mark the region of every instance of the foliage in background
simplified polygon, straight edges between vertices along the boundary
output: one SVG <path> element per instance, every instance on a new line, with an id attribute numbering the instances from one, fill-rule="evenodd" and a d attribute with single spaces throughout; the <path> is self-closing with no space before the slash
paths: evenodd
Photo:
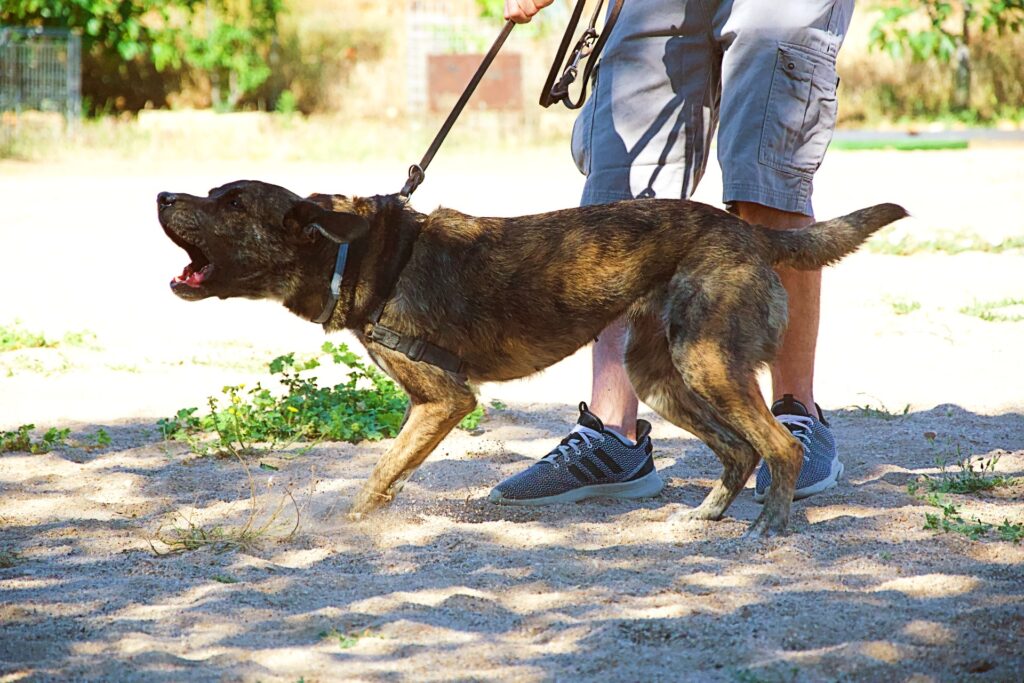
<path id="1" fill-rule="evenodd" d="M 235 107 L 243 95 L 258 88 L 270 75 L 268 64 L 277 30 L 278 15 L 284 10 L 282 0 L 7 0 L 0 5 L 0 24 L 49 27 L 77 30 L 83 36 L 83 94 L 93 112 L 143 108 L 148 102 L 162 107 L 169 91 L 180 85 L 188 70 L 196 70 L 209 81 L 214 106 Z"/>
<path id="2" fill-rule="evenodd" d="M 52 338 L 48 338 L 42 333 L 26 330 L 17 319 L 12 325 L 0 325 L 0 352 L 11 351 L 29 348 L 54 348 L 61 344 L 68 346 L 93 346 L 97 340 L 93 333 L 86 331 L 66 333 L 60 341 Z"/>
<path id="3" fill-rule="evenodd" d="M 357 443 L 364 440 L 379 440 L 397 435 L 405 415 L 408 400 L 399 387 L 380 371 L 365 364 L 343 344 L 337 345 L 325 341 L 321 351 L 331 362 L 346 369 L 346 380 L 332 387 L 321 387 L 309 372 L 321 366 L 321 357 L 297 359 L 293 353 L 275 358 L 268 367 L 284 389 L 284 394 L 276 394 L 258 383 L 250 389 L 240 386 L 225 386 L 221 397 L 208 397 L 208 414 L 200 416 L 196 407 L 180 409 L 174 417 L 160 420 L 158 424 L 166 438 L 186 442 L 194 452 L 202 454 L 224 452 L 237 456 L 253 452 L 258 444 L 267 444 L 271 449 L 299 441 L 333 440 Z M 464 429 L 475 429 L 483 415 L 483 409 L 479 407 L 460 424 Z M 205 437 L 214 434 L 212 441 Z"/>
<path id="4" fill-rule="evenodd" d="M 947 0 L 899 0 L 894 3 L 885 5 L 881 15 L 870 31 L 869 41 L 872 47 L 884 50 L 899 62 L 908 56 L 915 62 L 926 62 L 934 60 L 947 65 L 953 63 L 952 100 L 956 110 L 968 110 L 971 103 L 972 61 L 970 48 L 974 39 L 983 36 L 998 38 L 1019 32 L 1024 25 L 1024 0 L 981 0 L 954 2 Z"/>

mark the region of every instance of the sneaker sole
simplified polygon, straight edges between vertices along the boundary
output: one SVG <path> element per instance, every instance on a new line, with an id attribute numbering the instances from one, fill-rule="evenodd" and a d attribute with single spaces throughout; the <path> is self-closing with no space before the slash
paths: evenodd
<path id="1" fill-rule="evenodd" d="M 517 499 L 507 498 L 497 489 L 492 490 L 488 497 L 489 502 L 500 505 L 527 506 L 538 506 L 571 503 L 594 497 L 604 497 L 618 499 L 633 499 L 653 497 L 662 491 L 664 483 L 656 470 L 636 480 L 617 483 L 583 486 L 557 495 L 530 499 Z"/>
<path id="2" fill-rule="evenodd" d="M 793 499 L 794 501 L 803 499 L 828 490 L 837 486 L 838 480 L 844 471 L 844 467 L 841 461 L 837 459 L 833 465 L 832 469 L 828 477 L 817 483 L 795 491 Z M 770 487 L 760 494 L 755 490 L 753 496 L 754 501 L 761 504 L 767 497 L 770 491 Z"/>

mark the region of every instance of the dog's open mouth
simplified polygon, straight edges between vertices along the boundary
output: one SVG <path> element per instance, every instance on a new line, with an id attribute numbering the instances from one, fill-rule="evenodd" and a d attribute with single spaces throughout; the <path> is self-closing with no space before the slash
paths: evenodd
<path id="1" fill-rule="evenodd" d="M 199 288 L 213 273 L 215 266 L 211 263 L 200 264 L 194 261 L 183 269 L 182 273 L 174 278 L 171 283 L 172 287 L 183 285 L 193 288 Z"/>
<path id="2" fill-rule="evenodd" d="M 170 283 L 172 289 L 183 287 L 198 289 L 211 279 L 214 273 L 215 267 L 199 247 L 185 242 L 177 235 L 172 235 L 172 239 L 187 252 L 191 260 L 189 264 L 185 266 L 181 274 L 173 278 Z"/>

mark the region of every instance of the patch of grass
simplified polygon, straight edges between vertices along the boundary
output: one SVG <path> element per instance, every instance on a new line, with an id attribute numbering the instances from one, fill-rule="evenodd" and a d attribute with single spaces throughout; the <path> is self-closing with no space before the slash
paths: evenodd
<path id="1" fill-rule="evenodd" d="M 48 339 L 44 334 L 27 330 L 17 320 L 9 325 L 0 325 L 0 352 L 37 348 L 54 348 L 60 345 L 72 347 L 95 347 L 97 337 L 92 332 L 86 331 L 68 332 L 60 340 Z"/>
<path id="2" fill-rule="evenodd" d="M 995 532 L 1001 540 L 1017 543 L 1024 540 L 1024 523 L 1012 522 L 1007 518 L 998 526 L 980 519 L 966 520 L 962 515 L 958 506 L 947 498 L 947 494 L 967 494 L 1011 484 L 1013 479 L 993 474 L 994 465 L 999 460 L 997 456 L 986 460 L 982 460 L 977 470 L 968 458 L 957 462 L 961 472 L 949 473 L 941 463 L 942 475 L 936 479 L 926 476 L 907 485 L 908 494 L 941 511 L 936 513 L 926 513 L 924 529 L 964 535 L 974 541 Z"/>
<path id="3" fill-rule="evenodd" d="M 919 241 L 905 236 L 895 243 L 886 238 L 890 230 L 884 230 L 868 241 L 865 248 L 871 253 L 884 255 L 905 256 L 927 253 L 940 253 L 954 255 L 969 252 L 979 252 L 997 254 L 1024 249 L 1024 237 L 1012 237 L 993 244 L 975 234 L 962 234 L 941 236 L 933 240 Z"/>
<path id="4" fill-rule="evenodd" d="M 402 426 L 407 406 L 407 398 L 398 386 L 380 371 L 363 363 L 347 346 L 325 342 L 318 356 L 298 360 L 293 352 L 273 359 L 268 368 L 283 388 L 283 393 L 276 393 L 258 383 L 252 389 L 241 385 L 223 387 L 222 395 L 207 398 L 208 413 L 200 415 L 197 407 L 183 408 L 172 417 L 159 420 L 158 425 L 166 439 L 186 442 L 193 452 L 200 454 L 219 453 L 242 455 L 258 452 L 260 446 L 273 449 L 300 441 L 313 442 L 324 440 L 357 442 L 394 437 Z M 346 380 L 332 387 L 322 387 L 310 372 L 322 366 L 323 357 L 346 370 Z M 479 406 L 459 424 L 462 429 L 475 430 L 485 414 L 483 407 Z"/>
<path id="5" fill-rule="evenodd" d="M 112 439 L 107 431 L 102 427 L 92 434 L 84 436 L 79 443 L 73 444 L 88 450 L 96 450 L 106 448 L 112 445 Z"/>
<path id="6" fill-rule="evenodd" d="M 1024 313 L 1001 313 L 1000 309 L 1019 306 L 1024 307 L 1024 299 L 1007 298 L 998 301 L 982 302 L 977 301 L 960 309 L 961 314 L 974 316 L 989 322 L 1015 322 L 1024 321 Z"/>
<path id="7" fill-rule="evenodd" d="M 888 302 L 895 315 L 907 315 L 921 309 L 921 304 L 916 301 L 908 301 L 900 299 L 889 299 Z"/>
<path id="8" fill-rule="evenodd" d="M 14 430 L 0 432 L 0 453 L 11 452 L 25 452 L 33 454 L 42 454 L 67 445 L 67 441 L 70 435 L 70 429 L 49 428 L 40 438 L 33 438 L 32 432 L 35 428 L 35 424 L 24 424 Z"/>
<path id="9" fill-rule="evenodd" d="M 329 640 L 337 639 L 339 644 L 340 649 L 349 649 L 355 646 L 361 639 L 369 637 L 380 637 L 369 629 L 364 629 L 360 631 L 342 632 L 335 628 L 320 633 L 320 639 Z"/>
<path id="10" fill-rule="evenodd" d="M 236 578 L 229 575 L 216 574 L 211 577 L 212 580 L 220 583 L 227 584 L 234 584 L 239 582 L 239 579 Z"/>
<path id="11" fill-rule="evenodd" d="M 898 412 L 888 409 L 880 400 L 878 408 L 869 403 L 862 405 L 855 405 L 851 407 L 857 411 L 861 417 L 872 419 L 879 419 L 887 421 L 905 418 L 909 414 L 910 404 L 906 404 L 902 410 Z"/>
<path id="12" fill-rule="evenodd" d="M 150 539 L 150 547 L 157 556 L 206 549 L 216 552 L 249 551 L 267 540 L 287 541 L 297 532 L 300 522 L 299 508 L 291 491 L 286 489 L 275 507 L 268 511 L 260 507 L 256 489 L 256 483 L 248 466 L 240 456 L 238 459 L 245 471 L 249 487 L 250 510 L 243 524 L 236 526 L 210 525 L 197 524 L 191 518 L 178 513 L 179 520 L 167 531 L 162 524 Z M 286 525 L 283 519 L 284 511 L 289 500 L 295 512 L 294 525 Z M 166 550 L 158 550 L 156 543 L 162 544 Z"/>
<path id="13" fill-rule="evenodd" d="M 895 138 L 871 140 L 833 140 L 830 144 L 830 148 L 845 151 L 858 151 L 881 150 L 910 151 L 955 150 L 969 149 L 969 142 L 965 140 L 918 139 L 903 137 Z"/>
<path id="14" fill-rule="evenodd" d="M 987 459 L 964 457 L 958 443 L 956 449 L 956 471 L 948 470 L 944 460 L 939 460 L 940 475 L 934 478 L 924 475 L 923 482 L 927 492 L 965 494 L 969 494 L 1010 485 L 1014 482 L 1013 478 L 995 473 L 995 467 L 1001 457 L 996 455 Z"/>

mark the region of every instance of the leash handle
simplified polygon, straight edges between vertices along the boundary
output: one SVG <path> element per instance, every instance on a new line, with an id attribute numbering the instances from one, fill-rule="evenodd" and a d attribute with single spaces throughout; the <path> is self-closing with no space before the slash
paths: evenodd
<path id="1" fill-rule="evenodd" d="M 424 179 L 426 170 L 438 150 L 471 97 L 480 81 L 495 58 L 515 25 L 512 20 L 508 20 L 479 66 L 419 164 L 410 166 L 408 180 L 399 194 L 406 199 L 414 192 Z"/>
<path id="2" fill-rule="evenodd" d="M 610 7 L 604 26 L 599 33 L 596 29 L 599 17 L 603 10 L 604 0 L 599 0 L 593 12 L 588 26 L 575 45 L 566 63 L 566 53 L 582 14 L 586 0 L 578 0 L 571 17 L 542 90 L 539 103 L 546 108 L 557 102 L 561 102 L 570 110 L 579 109 L 587 98 L 587 87 L 599 56 L 620 14 L 624 0 L 614 0 L 614 4 Z M 586 59 L 578 98 L 573 102 L 569 92 L 569 86 L 577 79 L 580 62 Z"/>

